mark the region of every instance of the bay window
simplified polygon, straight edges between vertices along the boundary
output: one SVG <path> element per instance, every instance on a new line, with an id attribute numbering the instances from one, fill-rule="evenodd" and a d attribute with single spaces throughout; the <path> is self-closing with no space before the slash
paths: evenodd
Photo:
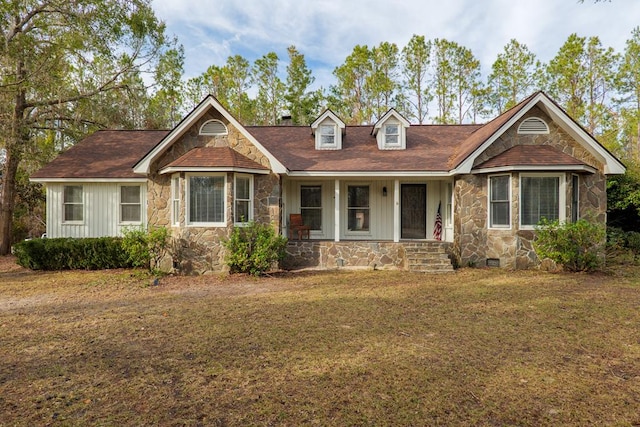
<path id="1" fill-rule="evenodd" d="M 506 228 L 510 227 L 510 176 L 508 175 L 489 176 L 489 207 L 490 215 L 489 224 L 490 228 Z"/>
<path id="2" fill-rule="evenodd" d="M 253 180 L 251 175 L 235 175 L 235 199 L 234 222 L 237 223 L 246 223 L 253 219 L 253 205 L 252 201 L 253 185 Z"/>
<path id="3" fill-rule="evenodd" d="M 530 175 L 532 176 L 523 175 L 520 181 L 520 222 L 522 226 L 528 227 L 532 227 L 536 225 L 544 218 L 550 221 L 559 220 L 564 220 L 564 211 L 563 207 L 565 198 L 563 193 L 564 189 L 564 181 L 560 175 Z"/>
<path id="4" fill-rule="evenodd" d="M 193 175 L 188 177 L 188 187 L 187 191 L 188 199 L 188 221 L 190 225 L 202 225 L 225 226 L 225 176 L 221 175 L 209 175 L 197 176 Z"/>

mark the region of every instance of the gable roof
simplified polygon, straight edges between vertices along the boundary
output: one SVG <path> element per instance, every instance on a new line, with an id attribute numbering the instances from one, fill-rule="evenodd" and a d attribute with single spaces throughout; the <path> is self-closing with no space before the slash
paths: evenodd
<path id="1" fill-rule="evenodd" d="M 379 130 L 386 121 L 391 117 L 396 118 L 400 123 L 403 127 L 408 128 L 410 125 L 409 121 L 403 116 L 393 108 L 391 108 L 375 123 L 371 131 L 372 135 L 376 135 Z"/>
<path id="2" fill-rule="evenodd" d="M 460 149 L 450 160 L 450 165 L 454 173 L 470 173 L 476 158 L 483 152 L 496 140 L 510 128 L 527 112 L 536 106 L 542 109 L 549 117 L 578 143 L 597 159 L 604 164 L 604 174 L 622 174 L 625 170 L 625 166 L 580 125 L 573 119 L 556 103 L 548 97 L 545 93 L 540 91 L 535 93 L 487 124 L 476 134 L 471 136 L 460 145 Z"/>
<path id="3" fill-rule="evenodd" d="M 230 171 L 260 173 L 268 173 L 268 168 L 248 158 L 229 147 L 198 147 L 189 151 L 163 168 L 161 174 L 179 171 Z"/>
<path id="4" fill-rule="evenodd" d="M 196 122 L 207 112 L 211 109 L 215 109 L 217 111 L 246 138 L 264 155 L 268 158 L 272 169 L 277 173 L 285 173 L 285 169 L 276 157 L 266 150 L 264 146 L 250 134 L 246 130 L 212 95 L 208 95 L 188 114 L 174 127 L 164 139 L 136 163 L 134 167 L 134 172 L 141 174 L 149 174 L 151 163 L 161 155 Z"/>
<path id="5" fill-rule="evenodd" d="M 163 139 L 170 132 L 166 130 L 153 131 L 127 130 L 100 130 L 90 135 L 61 154 L 53 161 L 31 175 L 31 180 L 38 182 L 50 182 L 66 180 L 88 180 L 97 181 L 102 180 L 145 179 L 147 178 L 134 173 L 132 168 L 140 158 Z"/>

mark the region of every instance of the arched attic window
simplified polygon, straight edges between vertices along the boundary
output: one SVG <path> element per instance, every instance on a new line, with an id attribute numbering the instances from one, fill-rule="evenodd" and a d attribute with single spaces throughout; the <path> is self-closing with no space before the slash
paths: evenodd
<path id="1" fill-rule="evenodd" d="M 537 117 L 531 117 L 524 120 L 520 125 L 517 132 L 519 134 L 549 134 L 549 129 L 547 123 L 543 120 Z"/>
<path id="2" fill-rule="evenodd" d="M 199 133 L 201 135 L 213 136 L 224 135 L 228 135 L 228 130 L 224 123 L 219 120 L 212 119 L 206 122 L 201 126 Z"/>

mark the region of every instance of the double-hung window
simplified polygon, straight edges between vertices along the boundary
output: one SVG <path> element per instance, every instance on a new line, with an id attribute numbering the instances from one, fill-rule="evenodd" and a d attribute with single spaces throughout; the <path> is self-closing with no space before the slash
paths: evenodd
<path id="1" fill-rule="evenodd" d="M 324 146 L 333 146 L 336 142 L 335 137 L 336 129 L 335 131 L 336 125 L 320 125 L 320 144 Z"/>
<path id="2" fill-rule="evenodd" d="M 510 176 L 508 175 L 489 176 L 489 202 L 490 220 L 489 224 L 490 228 L 506 228 L 510 227 Z"/>
<path id="3" fill-rule="evenodd" d="M 561 176 L 557 175 L 551 176 L 526 176 L 521 176 L 520 185 L 520 222 L 522 226 L 528 227 L 532 227 L 538 224 L 543 218 L 550 221 L 559 220 L 564 220 L 561 209 L 564 203 L 564 198 L 562 192 L 563 181 Z"/>
<path id="4" fill-rule="evenodd" d="M 141 223 L 141 186 L 137 185 L 124 185 L 120 187 L 120 219 L 121 223 Z"/>
<path id="5" fill-rule="evenodd" d="M 303 223 L 310 226 L 311 230 L 318 231 L 322 230 L 322 189 L 321 185 L 301 185 L 300 190 L 300 196 L 301 214 L 303 219 Z"/>
<path id="6" fill-rule="evenodd" d="M 399 145 L 400 141 L 400 126 L 397 124 L 388 124 L 384 126 L 385 132 L 385 144 L 393 146 Z"/>
<path id="7" fill-rule="evenodd" d="M 171 179 L 171 221 L 173 225 L 180 225 L 180 175 L 174 175 Z"/>
<path id="8" fill-rule="evenodd" d="M 252 202 L 253 184 L 252 176 L 248 175 L 235 175 L 235 201 L 234 222 L 238 224 L 245 223 L 253 219 L 253 206 Z"/>
<path id="9" fill-rule="evenodd" d="M 370 223 L 370 196 L 369 198 L 370 188 L 368 185 L 350 185 L 347 192 L 348 206 L 348 231 L 369 231 Z"/>
<path id="10" fill-rule="evenodd" d="M 80 185 L 65 185 L 63 191 L 63 222 L 83 222 L 83 187 Z"/>
<path id="11" fill-rule="evenodd" d="M 225 175 L 192 175 L 188 177 L 188 221 L 190 225 L 225 226 Z"/>

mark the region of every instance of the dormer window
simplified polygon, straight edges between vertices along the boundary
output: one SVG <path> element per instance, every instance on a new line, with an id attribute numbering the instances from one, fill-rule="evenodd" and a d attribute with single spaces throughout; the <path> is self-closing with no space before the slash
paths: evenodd
<path id="1" fill-rule="evenodd" d="M 406 130 L 410 125 L 408 121 L 394 109 L 391 109 L 381 117 L 374 126 L 372 133 L 376 138 L 378 147 L 381 150 L 402 150 L 406 149 Z"/>
<path id="2" fill-rule="evenodd" d="M 385 127 L 385 145 L 398 145 L 400 136 L 399 125 L 397 124 L 386 124 Z"/>
<path id="3" fill-rule="evenodd" d="M 335 136 L 336 132 L 335 131 L 336 127 L 334 124 L 328 125 L 324 124 L 319 127 L 320 135 L 320 144 L 323 146 L 335 146 Z"/>
<path id="4" fill-rule="evenodd" d="M 342 147 L 342 135 L 346 124 L 330 110 L 326 110 L 322 115 L 311 124 L 312 133 L 315 135 L 315 146 L 316 150 L 340 150 Z"/>

